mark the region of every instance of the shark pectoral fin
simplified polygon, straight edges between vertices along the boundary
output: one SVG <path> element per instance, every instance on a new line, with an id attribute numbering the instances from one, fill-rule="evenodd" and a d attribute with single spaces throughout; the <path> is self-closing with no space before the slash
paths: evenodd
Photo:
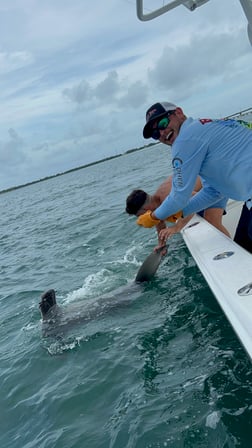
<path id="1" fill-rule="evenodd" d="M 158 268 L 163 257 L 162 252 L 163 247 L 155 251 L 153 251 L 145 260 L 139 269 L 135 279 L 135 282 L 142 282 L 149 281 L 153 276 L 156 272 Z"/>

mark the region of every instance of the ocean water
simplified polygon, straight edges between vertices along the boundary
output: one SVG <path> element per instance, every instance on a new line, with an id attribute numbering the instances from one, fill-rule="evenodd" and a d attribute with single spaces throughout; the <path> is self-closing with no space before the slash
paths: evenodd
<path id="1" fill-rule="evenodd" d="M 1 391 L 0 446 L 4 448 L 159 448 L 250 447 L 252 438 L 252 370 L 250 361 L 189 253 L 180 235 L 175 235 L 170 241 L 169 250 L 152 281 L 141 285 L 135 285 L 134 279 L 140 265 L 156 244 L 155 229 L 142 229 L 135 225 L 135 219 L 124 212 L 126 197 L 133 188 L 144 188 L 151 193 L 170 173 L 170 151 L 158 145 L 45 181 L 0 195 L 1 306 L 0 347 L 1 366 L 0 371 Z M 55 329 L 52 334 L 44 333 L 38 305 L 41 293 L 50 287 L 56 290 L 58 303 L 67 315 L 76 310 L 89 317 L 86 321 Z"/>

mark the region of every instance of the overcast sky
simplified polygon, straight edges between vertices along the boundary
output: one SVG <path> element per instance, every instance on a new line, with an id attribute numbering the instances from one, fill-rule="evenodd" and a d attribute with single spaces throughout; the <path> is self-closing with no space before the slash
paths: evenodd
<path id="1" fill-rule="evenodd" d="M 149 143 L 142 135 L 146 109 L 155 102 L 164 100 L 173 102 L 182 107 L 187 116 L 220 118 L 252 106 L 251 96 L 252 51 L 247 34 L 247 20 L 238 0 L 211 0 L 193 12 L 181 5 L 160 17 L 148 22 L 138 21 L 134 0 L 0 0 L 0 75 L 1 79 L 0 100 L 0 161 L 1 167 L 0 190 L 54 174 Z"/>

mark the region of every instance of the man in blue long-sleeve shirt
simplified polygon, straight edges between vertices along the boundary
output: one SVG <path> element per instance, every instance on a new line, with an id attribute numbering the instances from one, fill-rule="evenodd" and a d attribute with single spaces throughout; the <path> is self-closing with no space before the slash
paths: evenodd
<path id="1" fill-rule="evenodd" d="M 172 147 L 173 183 L 171 192 L 162 204 L 153 212 L 148 212 L 138 218 L 138 224 L 148 228 L 156 225 L 158 220 L 163 220 L 181 210 L 184 216 L 197 212 L 210 206 L 225 197 L 245 202 L 237 233 L 234 240 L 252 253 L 252 131 L 234 120 L 188 119 L 181 108 L 171 103 L 164 102 L 155 104 L 148 109 L 146 115 L 146 124 L 143 131 L 144 138 L 153 138 Z M 203 179 L 203 188 L 196 195 L 190 197 L 198 174 Z"/>

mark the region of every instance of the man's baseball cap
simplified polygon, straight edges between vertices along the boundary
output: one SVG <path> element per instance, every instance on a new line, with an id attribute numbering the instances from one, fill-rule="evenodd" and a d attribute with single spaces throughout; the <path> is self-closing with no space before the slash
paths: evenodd
<path id="1" fill-rule="evenodd" d="M 177 107 L 175 104 L 168 102 L 158 102 L 153 105 L 147 110 L 146 115 L 146 123 L 143 130 L 143 135 L 146 139 L 151 137 L 153 124 L 156 119 L 166 114 L 167 112 L 172 111 L 177 109 Z"/>

